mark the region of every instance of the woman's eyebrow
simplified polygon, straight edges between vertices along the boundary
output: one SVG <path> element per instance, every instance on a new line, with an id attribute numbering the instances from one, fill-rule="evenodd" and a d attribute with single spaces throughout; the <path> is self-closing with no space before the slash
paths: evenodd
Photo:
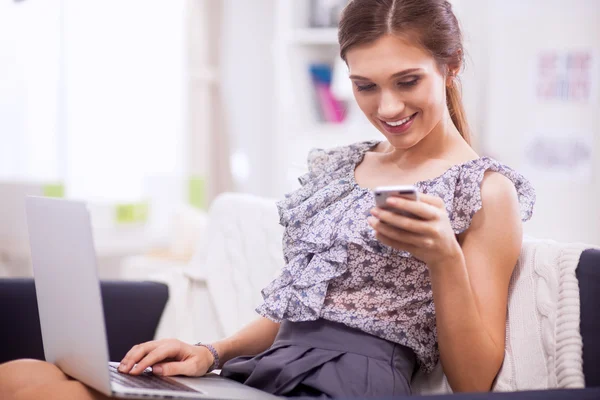
<path id="1" fill-rule="evenodd" d="M 393 74 L 391 77 L 392 79 L 404 76 L 413 73 L 417 72 L 421 72 L 423 70 L 420 68 L 410 68 L 412 69 L 407 69 Z M 350 75 L 349 78 L 355 80 L 369 80 L 371 79 L 362 76 L 356 75 Z"/>

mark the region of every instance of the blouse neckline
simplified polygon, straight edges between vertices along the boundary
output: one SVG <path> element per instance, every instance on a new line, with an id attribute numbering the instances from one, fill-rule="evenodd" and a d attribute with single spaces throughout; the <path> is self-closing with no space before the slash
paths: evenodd
<path id="1" fill-rule="evenodd" d="M 361 146 L 356 156 L 351 164 L 349 175 L 350 182 L 354 187 L 363 192 L 370 192 L 374 189 L 361 186 L 356 180 L 355 172 L 357 167 L 364 159 L 366 153 L 374 148 L 383 141 L 377 140 L 370 140 L 372 141 L 363 142 L 364 146 Z M 453 165 L 437 176 L 432 178 L 418 181 L 412 184 L 414 186 L 419 187 L 425 184 L 433 182 L 443 178 L 450 173 L 467 165 L 476 163 L 477 162 L 490 159 L 489 157 L 480 157 L 458 164 Z"/>

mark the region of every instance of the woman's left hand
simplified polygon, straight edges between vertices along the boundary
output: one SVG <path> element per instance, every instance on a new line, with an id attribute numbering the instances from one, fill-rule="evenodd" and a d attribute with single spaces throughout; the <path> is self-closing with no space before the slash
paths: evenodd
<path id="1" fill-rule="evenodd" d="M 419 202 L 399 197 L 391 197 L 387 199 L 387 207 L 415 215 L 420 219 L 404 216 L 391 211 L 373 207 L 371 211 L 372 216 L 367 220 L 376 233 L 376 237 L 380 242 L 398 250 L 406 250 L 418 259 L 424 262 L 431 268 L 453 259 L 462 257 L 462 250 L 454 234 L 443 200 L 435 196 L 424 194 L 419 194 Z"/>

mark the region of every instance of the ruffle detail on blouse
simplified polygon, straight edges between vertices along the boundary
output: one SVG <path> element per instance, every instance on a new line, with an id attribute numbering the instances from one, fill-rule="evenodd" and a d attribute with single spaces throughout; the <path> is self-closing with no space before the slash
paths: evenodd
<path id="1" fill-rule="evenodd" d="M 449 212 L 451 224 L 455 234 L 460 234 L 468 229 L 475 214 L 482 208 L 481 189 L 481 185 L 483 181 L 485 172 L 490 171 L 496 172 L 501 174 L 510 180 L 514 185 L 516 189 L 520 206 L 520 217 L 523 222 L 531 218 L 536 198 L 535 191 L 533 187 L 526 178 L 511 168 L 502 164 L 495 160 L 487 157 L 483 157 L 460 165 L 453 195 L 452 206 Z"/>
<path id="2" fill-rule="evenodd" d="M 318 149 L 311 150 L 308 157 L 309 165 L 309 172 L 298 179 L 302 186 L 277 203 L 281 224 L 286 228 L 284 234 L 284 256 L 286 264 L 281 274 L 261 292 L 265 301 L 257 310 L 261 315 L 276 320 L 305 321 L 319 318 L 329 282 L 345 273 L 347 269 L 347 246 L 352 243 L 368 248 L 373 245 L 372 251 L 378 251 L 382 246 L 371 236 L 364 234 L 370 229 L 366 221 L 367 213 L 361 226 L 346 216 L 347 209 L 357 204 L 357 200 L 362 196 L 369 195 L 368 191 L 362 191 L 353 181 L 354 166 L 360 161 L 366 151 L 379 142 L 362 142 L 353 145 L 326 150 Z M 335 229 L 346 222 L 350 224 L 343 229 Z"/>
<path id="3" fill-rule="evenodd" d="M 345 246 L 337 246 L 321 253 L 306 256 L 299 255 L 290 262 L 297 266 L 306 266 L 305 270 L 295 274 L 291 273 L 285 269 L 280 276 L 263 289 L 262 294 L 266 301 L 258 309 L 259 313 L 277 321 L 285 319 L 292 321 L 298 321 L 315 320 L 319 318 L 328 287 L 329 281 L 341 275 L 346 271 L 347 259 Z"/>

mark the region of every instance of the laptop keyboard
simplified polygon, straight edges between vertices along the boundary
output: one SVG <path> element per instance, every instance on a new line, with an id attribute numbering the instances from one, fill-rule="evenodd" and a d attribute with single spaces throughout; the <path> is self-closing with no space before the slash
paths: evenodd
<path id="1" fill-rule="evenodd" d="M 138 376 L 129 375 L 120 373 L 115 366 L 109 364 L 110 377 L 111 381 L 118 383 L 126 387 L 131 388 L 178 391 L 191 392 L 199 392 L 191 388 L 178 382 L 156 376 L 151 373 L 144 373 Z"/>

